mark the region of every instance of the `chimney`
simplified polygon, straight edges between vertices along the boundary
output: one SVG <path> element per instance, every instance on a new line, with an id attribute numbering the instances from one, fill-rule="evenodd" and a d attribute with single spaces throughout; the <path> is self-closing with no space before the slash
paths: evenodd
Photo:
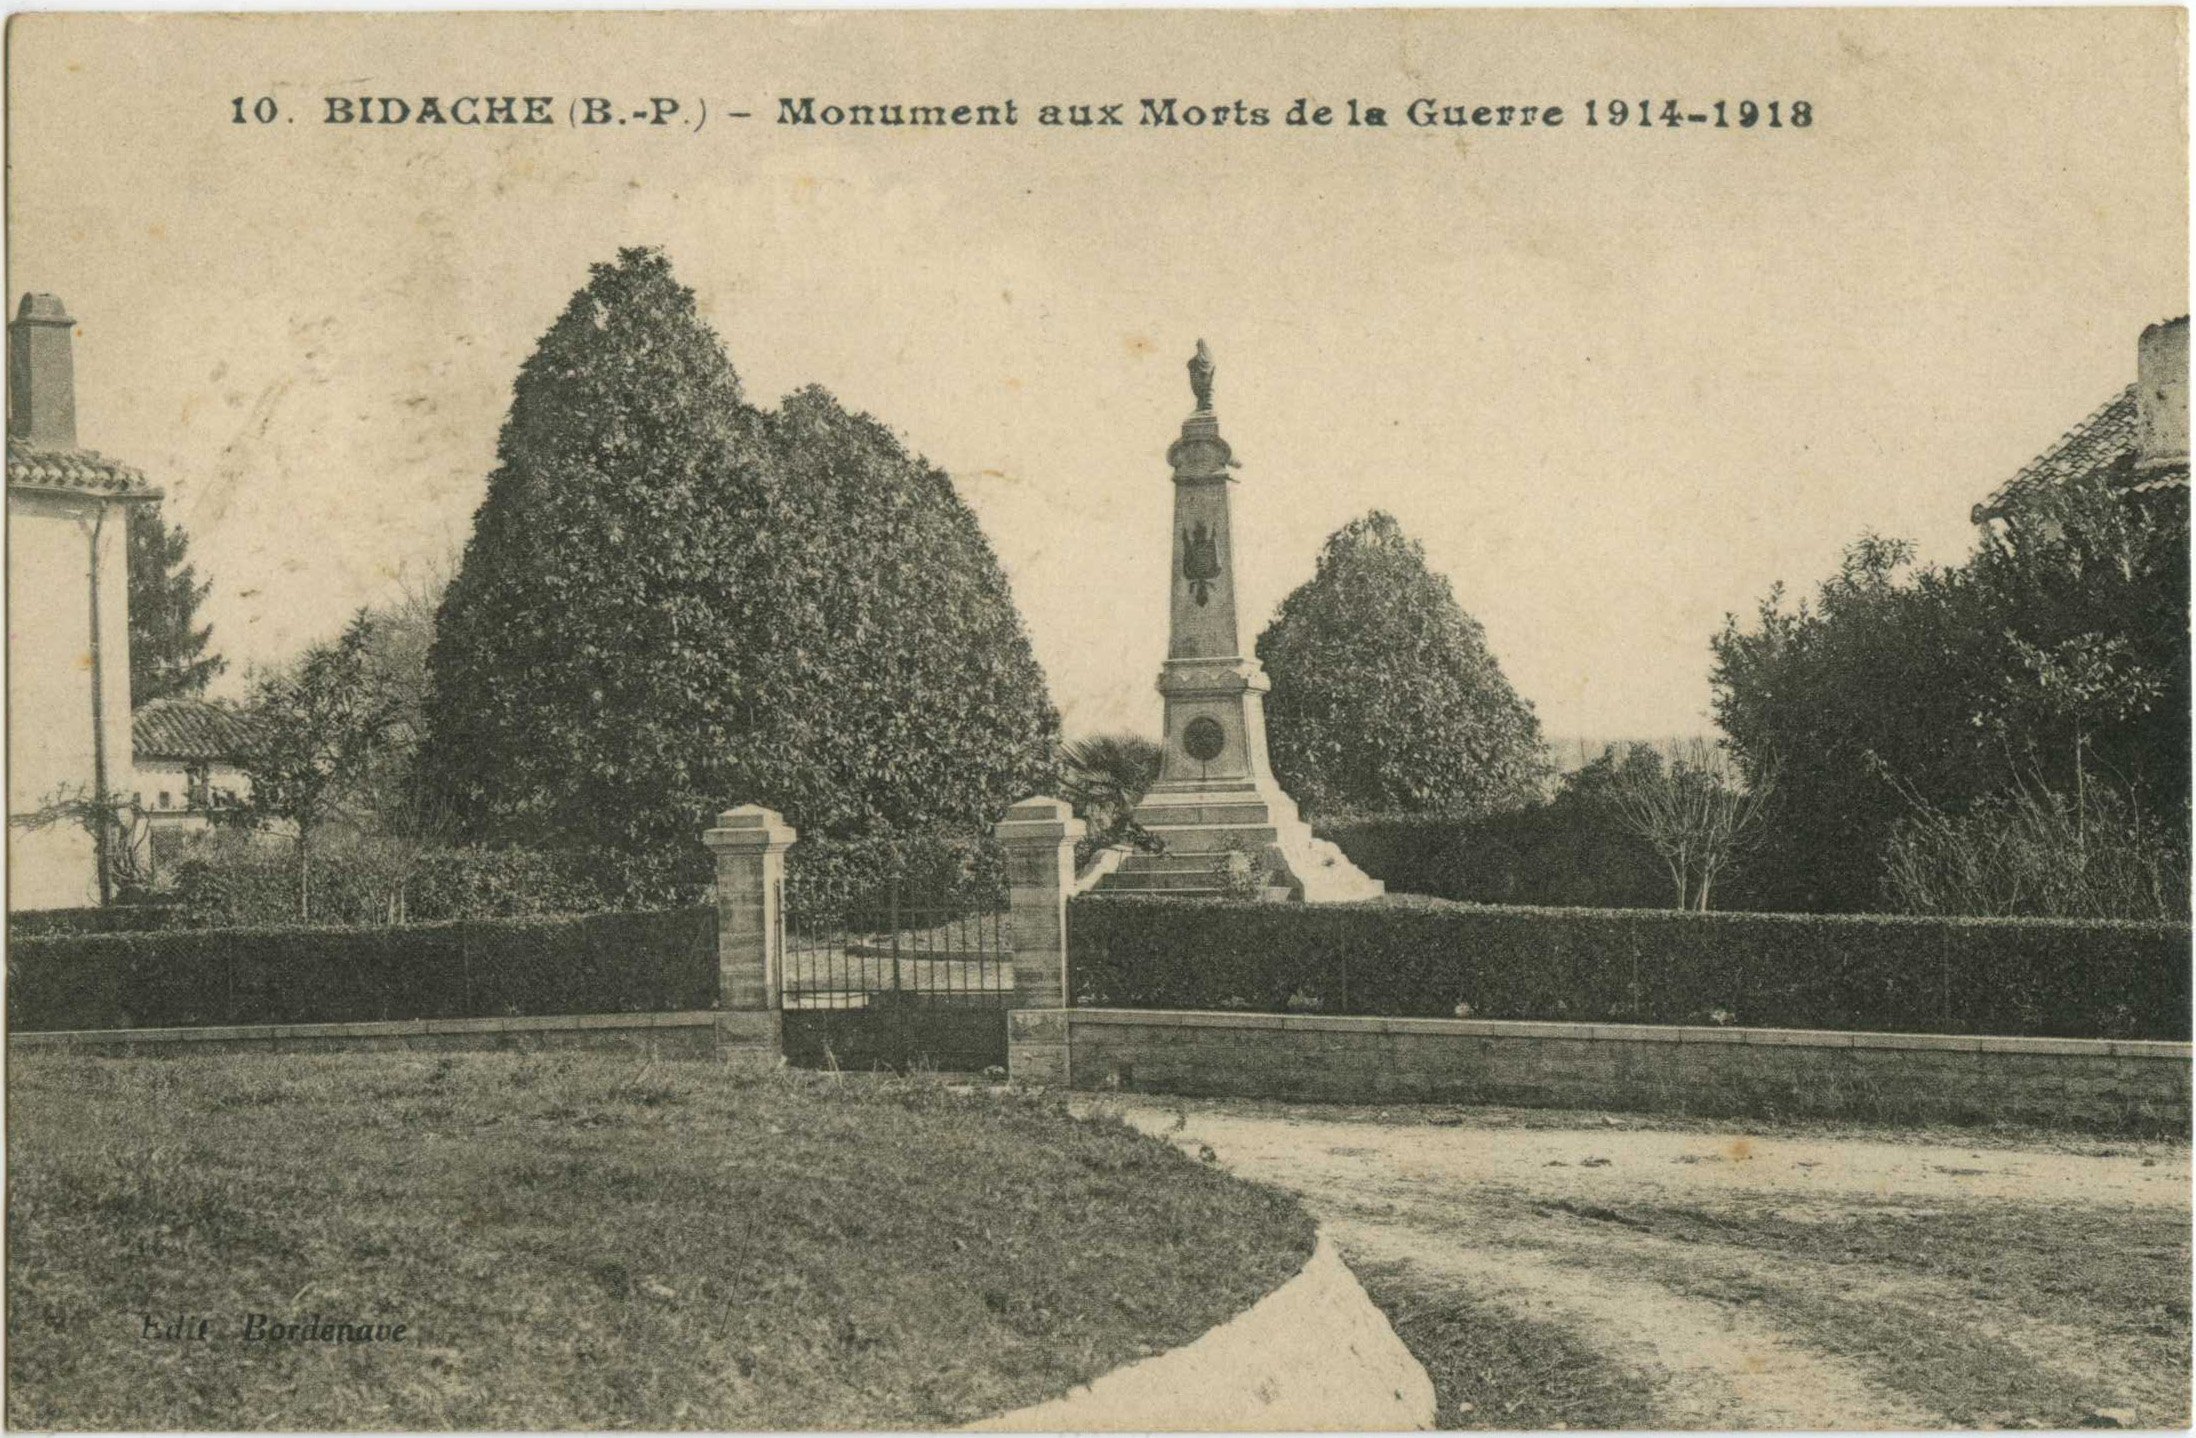
<path id="1" fill-rule="evenodd" d="M 9 324 L 9 435 L 42 450 L 73 450 L 77 447 L 73 390 L 72 321 L 59 297 L 46 294 L 24 294 L 16 318 Z M 2185 370 L 2185 334 L 2182 350 Z"/>
<path id="2" fill-rule="evenodd" d="M 2190 397 L 2189 392 L 2189 317 L 2185 317 L 2147 327 L 2140 337 L 2138 352 L 2137 406 L 2138 410 L 2137 465 L 2145 469 L 2187 465 L 2189 458 Z"/>

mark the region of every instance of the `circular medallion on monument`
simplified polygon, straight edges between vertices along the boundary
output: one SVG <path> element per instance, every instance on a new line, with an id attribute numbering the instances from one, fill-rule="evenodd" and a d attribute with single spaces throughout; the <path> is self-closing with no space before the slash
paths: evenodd
<path id="1" fill-rule="evenodd" d="M 1201 762 L 1209 762 L 1221 755 L 1226 745 L 1225 731 L 1217 721 L 1209 717 L 1200 717 L 1190 721 L 1183 733 L 1184 748 L 1191 757 Z"/>

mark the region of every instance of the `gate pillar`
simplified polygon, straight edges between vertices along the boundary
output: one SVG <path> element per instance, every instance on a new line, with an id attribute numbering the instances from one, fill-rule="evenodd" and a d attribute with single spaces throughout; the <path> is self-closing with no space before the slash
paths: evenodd
<path id="1" fill-rule="evenodd" d="M 1074 847 L 1085 831 L 1084 822 L 1075 818 L 1069 803 L 1043 796 L 1026 799 L 1012 806 L 993 831 L 1005 850 L 1011 887 L 1010 918 L 1014 957 L 1014 1008 L 1058 1009 L 1066 1006 L 1067 925 L 1066 900 L 1074 882 Z"/>
<path id="2" fill-rule="evenodd" d="M 782 895 L 785 853 L 798 836 L 776 811 L 750 803 L 723 812 L 702 838 L 715 857 L 715 898 L 718 920 L 718 1045 L 725 1058 L 749 1067 L 774 1067 L 782 1060 Z"/>

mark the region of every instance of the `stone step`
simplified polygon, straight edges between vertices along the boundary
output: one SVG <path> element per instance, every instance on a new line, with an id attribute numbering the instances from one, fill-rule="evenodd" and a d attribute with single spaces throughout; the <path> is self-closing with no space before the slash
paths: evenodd
<path id="1" fill-rule="evenodd" d="M 1205 889 L 1161 889 L 1145 888 L 1132 885 L 1122 886 L 1102 884 L 1092 892 L 1103 897 L 1145 897 L 1187 899 L 1220 898 L 1226 896 L 1226 891 L 1217 888 Z"/>
<path id="2" fill-rule="evenodd" d="M 1164 843 L 1171 854 L 1210 854 L 1230 848 L 1231 840 L 1247 847 L 1260 847 L 1278 842 L 1279 829 L 1269 826 L 1162 826 L 1144 825 L 1148 832 Z"/>
<path id="3" fill-rule="evenodd" d="M 1100 880 L 1099 889 L 1109 892 L 1127 890 L 1178 892 L 1188 891 L 1219 890 L 1224 888 L 1218 875 L 1208 866 L 1199 870 L 1167 872 L 1146 872 L 1132 873 L 1118 869 Z"/>
<path id="4" fill-rule="evenodd" d="M 1137 874 L 1198 872 L 1210 874 L 1221 861 L 1221 852 L 1200 853 L 1134 854 L 1123 860 L 1116 873 Z"/>
<path id="5" fill-rule="evenodd" d="M 1189 888 L 1185 887 L 1163 888 L 1149 887 L 1138 877 L 1123 881 L 1117 871 L 1103 879 L 1092 892 L 1099 895 L 1114 897 L 1158 897 L 1182 899 L 1195 899 L 1229 897 L 1229 891 L 1217 886 L 1206 888 Z M 1289 887 L 1275 886 L 1264 889 L 1259 897 L 1268 902 L 1290 902 L 1293 896 Z"/>
<path id="6" fill-rule="evenodd" d="M 1201 826 L 1206 827 L 1267 825 L 1275 821 L 1274 807 L 1254 798 L 1243 803 L 1208 802 L 1185 804 L 1150 803 L 1139 805 L 1132 813 L 1133 820 L 1147 827 Z"/>

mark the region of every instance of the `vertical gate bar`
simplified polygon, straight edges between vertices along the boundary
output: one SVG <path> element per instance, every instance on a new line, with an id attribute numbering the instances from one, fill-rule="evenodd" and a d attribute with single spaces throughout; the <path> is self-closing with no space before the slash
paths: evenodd
<path id="1" fill-rule="evenodd" d="M 891 878 L 889 886 L 889 913 L 893 988 L 896 993 L 902 988 L 902 974 L 900 962 L 900 876 L 896 871 Z"/>

